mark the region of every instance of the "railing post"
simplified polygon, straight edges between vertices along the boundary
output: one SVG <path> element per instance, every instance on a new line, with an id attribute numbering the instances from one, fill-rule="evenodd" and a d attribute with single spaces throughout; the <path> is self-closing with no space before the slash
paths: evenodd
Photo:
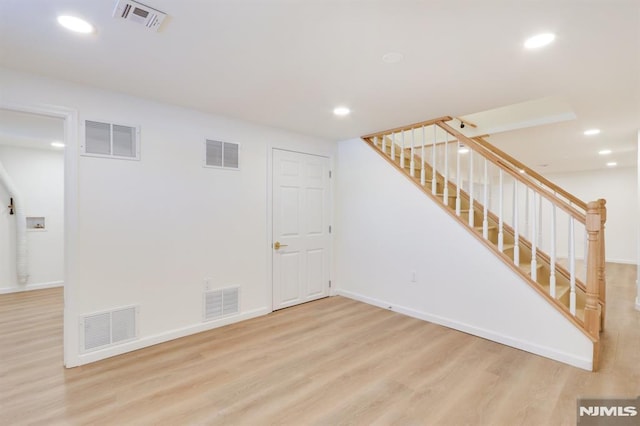
<path id="1" fill-rule="evenodd" d="M 599 288 L 598 265 L 600 248 L 599 235 L 601 226 L 600 209 L 600 201 L 588 202 L 586 216 L 586 227 L 588 235 L 588 260 L 589 268 L 587 276 L 586 289 L 586 302 L 584 316 L 585 327 L 590 334 L 597 339 L 599 338 L 600 324 L 599 295 Z"/>
<path id="2" fill-rule="evenodd" d="M 483 204 L 484 202 L 483 211 L 483 238 L 488 240 L 488 180 L 488 161 L 485 157 L 484 162 L 484 199 Z"/>
<path id="3" fill-rule="evenodd" d="M 395 163 L 395 137 L 393 131 L 390 135 L 391 142 L 391 158 Z"/>
<path id="4" fill-rule="evenodd" d="M 400 160 L 401 168 L 405 170 L 405 136 L 406 130 L 403 130 L 401 134 L 401 147 Z"/>
<path id="5" fill-rule="evenodd" d="M 459 218 L 461 214 L 461 199 L 460 195 L 461 187 L 461 183 L 460 152 L 459 142 L 456 151 L 456 197 L 455 208 L 456 214 Z"/>
<path id="6" fill-rule="evenodd" d="M 552 208 L 551 215 L 551 224 L 550 247 L 550 293 L 555 300 L 556 296 L 556 204 L 551 204 Z"/>
<path id="7" fill-rule="evenodd" d="M 600 327 L 603 331 L 606 315 L 606 275 L 605 264 L 606 260 L 605 253 L 605 226 L 607 215 L 606 200 L 602 199 L 598 200 L 600 215 L 600 227 L 599 242 L 598 271 L 599 295 L 599 299 L 602 303 L 601 308 L 601 322 Z"/>
<path id="8" fill-rule="evenodd" d="M 437 171 L 436 164 L 437 160 L 436 153 L 437 126 L 433 123 L 433 130 L 432 153 L 432 165 L 431 163 L 432 171 L 432 195 L 436 196 L 437 190 Z"/>
<path id="9" fill-rule="evenodd" d="M 475 226 L 474 221 L 474 194 L 473 173 L 474 175 L 473 154 L 474 152 L 472 148 L 469 151 L 469 218 L 468 222 L 470 227 L 472 228 Z"/>
<path id="10" fill-rule="evenodd" d="M 421 157 L 421 184 L 424 188 L 426 179 L 425 170 L 425 149 L 426 139 L 425 134 L 426 130 L 424 124 L 422 127 L 422 136 Z"/>
<path id="11" fill-rule="evenodd" d="M 504 227 L 503 218 L 503 170 L 499 168 L 499 205 L 498 209 L 499 213 L 498 246 L 499 251 L 502 253 L 504 250 L 504 242 L 503 225 Z"/>
<path id="12" fill-rule="evenodd" d="M 448 145 L 448 140 L 449 134 L 445 130 L 444 155 L 444 173 L 443 186 L 444 184 L 443 193 L 443 202 L 445 206 L 449 206 L 449 198 L 448 200 L 449 192 L 449 171 L 448 156 L 449 150 Z"/>

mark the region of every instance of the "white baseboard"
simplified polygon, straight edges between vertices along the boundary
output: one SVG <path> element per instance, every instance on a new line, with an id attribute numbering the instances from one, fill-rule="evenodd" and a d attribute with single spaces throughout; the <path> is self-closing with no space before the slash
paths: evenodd
<path id="1" fill-rule="evenodd" d="M 225 318 L 215 321 L 210 321 L 189 326 L 146 337 L 120 345 L 89 353 L 79 355 L 76 360 L 71 360 L 67 362 L 66 367 L 69 368 L 79 366 L 151 346 L 172 340 L 213 329 L 234 323 L 265 315 L 271 313 L 271 309 L 265 307 L 243 313 L 237 316 Z"/>
<path id="2" fill-rule="evenodd" d="M 638 263 L 637 259 L 630 260 L 626 259 L 606 259 L 606 263 L 610 263 L 627 264 L 635 265 Z"/>
<path id="3" fill-rule="evenodd" d="M 0 294 L 5 294 L 23 292 L 28 291 L 39 290 L 49 288 L 60 287 L 64 286 L 64 281 L 55 281 L 53 282 L 30 284 L 26 285 L 17 287 L 5 288 L 0 288 Z"/>
<path id="4" fill-rule="evenodd" d="M 389 309 L 402 314 L 444 326 L 506 345 L 548 358 L 590 371 L 592 370 L 592 358 L 581 358 L 574 355 L 559 351 L 552 348 L 539 345 L 512 337 L 447 318 L 431 314 L 405 307 L 396 305 L 349 291 L 339 289 L 337 294 L 359 301 L 386 309 Z"/>

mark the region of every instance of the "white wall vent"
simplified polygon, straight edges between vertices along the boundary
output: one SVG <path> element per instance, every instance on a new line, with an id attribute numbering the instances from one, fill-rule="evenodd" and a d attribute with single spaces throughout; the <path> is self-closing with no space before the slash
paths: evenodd
<path id="1" fill-rule="evenodd" d="M 136 339 L 138 335 L 137 321 L 138 313 L 138 306 L 132 306 L 109 311 L 90 314 L 80 318 L 81 352 L 89 352 Z"/>
<path id="2" fill-rule="evenodd" d="M 114 17 L 129 20 L 135 23 L 145 26 L 146 28 L 158 31 L 167 14 L 132 0 L 119 0 L 116 5 L 113 14 Z"/>
<path id="3" fill-rule="evenodd" d="M 204 293 L 203 304 L 203 316 L 205 321 L 219 318 L 239 313 L 239 287 L 231 287 L 222 289 L 207 291 Z"/>
<path id="4" fill-rule="evenodd" d="M 84 125 L 85 129 L 84 134 L 84 139 L 81 145 L 81 155 L 90 156 L 112 158 L 134 160 L 140 160 L 140 143 L 139 139 L 140 131 L 138 127 L 119 124 L 113 124 L 104 122 L 85 120 Z"/>
<path id="5" fill-rule="evenodd" d="M 239 160 L 240 148 L 239 144 L 212 140 L 205 140 L 205 156 L 203 164 L 206 167 L 232 169 L 239 170 Z"/>

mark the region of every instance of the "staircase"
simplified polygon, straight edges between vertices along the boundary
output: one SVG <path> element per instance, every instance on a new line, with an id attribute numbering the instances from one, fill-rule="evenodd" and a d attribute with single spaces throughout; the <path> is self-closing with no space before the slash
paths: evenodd
<path id="1" fill-rule="evenodd" d="M 605 199 L 586 203 L 556 185 L 480 137 L 468 137 L 448 124 L 452 117 L 440 118 L 363 136 L 362 139 L 446 211 L 514 271 L 593 342 L 593 371 L 597 370 L 600 348 L 600 333 L 604 327 L 606 308 L 606 284 L 604 268 L 604 230 L 606 218 Z"/>

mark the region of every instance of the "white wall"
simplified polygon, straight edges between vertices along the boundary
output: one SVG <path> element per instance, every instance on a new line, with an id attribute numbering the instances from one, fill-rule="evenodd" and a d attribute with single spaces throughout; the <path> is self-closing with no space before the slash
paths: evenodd
<path id="1" fill-rule="evenodd" d="M 636 233 L 637 239 L 637 274 L 636 282 L 637 290 L 636 303 L 635 305 L 637 310 L 640 310 L 640 227 L 638 227 L 638 232 Z M 636 192 L 637 196 L 636 201 L 637 215 L 640 219 L 640 168 L 639 166 L 637 173 L 637 181 Z M 640 166 L 640 129 L 637 134 L 637 153 L 638 157 L 637 160 L 637 164 Z"/>
<path id="2" fill-rule="evenodd" d="M 19 285 L 16 273 L 16 215 L 10 215 L 7 206 L 9 202 L 9 196 L 4 186 L 0 185 L 0 270 L 0 293 L 61 285 L 63 281 L 64 222 L 64 160 L 62 151 L 50 151 L 7 146 L 0 146 L 0 160 L 22 196 L 27 216 L 45 217 L 45 231 L 27 231 L 29 279 L 26 285 Z"/>
<path id="3" fill-rule="evenodd" d="M 636 264 L 638 257 L 638 220 L 636 206 L 638 201 L 637 168 L 609 168 L 611 169 L 559 174 L 551 174 L 545 175 L 548 179 L 557 184 L 584 201 L 594 201 L 600 198 L 607 199 L 606 246 L 606 261 L 611 262 Z"/>
<path id="4" fill-rule="evenodd" d="M 340 294 L 438 323 L 584 368 L 591 368 L 592 342 L 487 248 L 362 141 L 350 140 L 339 143 L 338 157 L 336 203 L 336 252 L 337 286 Z M 411 282 L 413 270 L 416 275 L 416 282 Z"/>
<path id="5" fill-rule="evenodd" d="M 141 161 L 113 160 L 78 156 L 77 149 L 67 149 L 67 159 L 78 166 L 78 182 L 67 183 L 67 189 L 77 190 L 77 230 L 75 260 L 67 265 L 65 328 L 65 352 L 67 365 L 72 366 L 271 311 L 270 244 L 268 192 L 268 169 L 271 147 L 288 148 L 332 157 L 336 144 L 297 134 L 119 94 L 66 83 L 0 68 L 0 88 L 4 102 L 25 105 L 54 105 L 78 110 L 79 121 L 90 119 L 141 126 Z M 79 351 L 78 317 L 85 314 L 131 304 L 140 306 L 139 328 L 140 340 L 117 348 L 81 355 Z M 226 321 L 202 322 L 202 296 L 205 278 L 210 278 L 212 288 L 234 285 L 241 286 L 241 314 Z M 241 172 L 201 167 L 204 138 L 212 138 L 241 144 Z"/>

